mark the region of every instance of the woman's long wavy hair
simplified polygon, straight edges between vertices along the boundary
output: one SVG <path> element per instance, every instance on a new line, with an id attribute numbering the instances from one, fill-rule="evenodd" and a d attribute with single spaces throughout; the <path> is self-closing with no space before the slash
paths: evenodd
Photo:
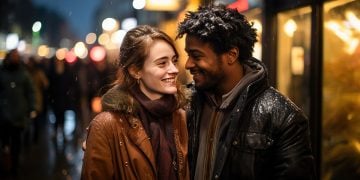
<path id="1" fill-rule="evenodd" d="M 117 78 L 113 84 L 115 86 L 119 86 L 123 89 L 127 91 L 133 86 L 137 84 L 137 79 L 136 79 L 130 75 L 129 68 L 134 65 L 137 69 L 141 70 L 143 68 L 145 60 L 149 54 L 149 48 L 154 40 L 163 40 L 169 44 L 173 49 L 178 58 L 178 53 L 175 47 L 174 41 L 165 33 L 157 28 L 146 25 L 140 25 L 132 29 L 127 32 L 123 40 L 120 50 L 119 58 L 117 64 L 119 67 L 117 74 Z M 187 103 L 181 84 L 177 80 L 177 90 L 176 97 L 178 101 L 178 108 L 183 107 Z"/>

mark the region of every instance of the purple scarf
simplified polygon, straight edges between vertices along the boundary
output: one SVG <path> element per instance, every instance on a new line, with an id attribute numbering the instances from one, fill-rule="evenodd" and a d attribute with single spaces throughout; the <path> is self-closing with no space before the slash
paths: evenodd
<path id="1" fill-rule="evenodd" d="M 176 109 L 176 98 L 172 95 L 165 95 L 159 99 L 155 100 L 150 100 L 145 94 L 144 95 L 137 84 L 130 89 L 130 92 L 139 103 L 141 105 L 138 114 L 143 124 L 144 128 L 150 137 L 153 150 L 154 151 L 156 160 L 158 177 L 159 180 L 176 180 L 177 176 L 175 171 L 176 167 L 176 158 L 176 147 L 174 141 L 173 127 L 172 120 L 172 114 Z"/>

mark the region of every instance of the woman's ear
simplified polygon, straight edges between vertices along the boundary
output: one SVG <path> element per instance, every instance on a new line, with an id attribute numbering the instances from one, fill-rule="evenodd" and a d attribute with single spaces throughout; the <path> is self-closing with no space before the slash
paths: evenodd
<path id="1" fill-rule="evenodd" d="M 134 65 L 130 65 L 128 69 L 129 72 L 132 77 L 136 79 L 140 79 L 140 72 L 136 66 Z"/>
<path id="2" fill-rule="evenodd" d="M 233 48 L 231 48 L 227 53 L 228 57 L 227 60 L 228 58 L 227 62 L 229 65 L 235 63 L 233 62 L 238 62 L 239 53 L 239 49 L 235 47 Z"/>

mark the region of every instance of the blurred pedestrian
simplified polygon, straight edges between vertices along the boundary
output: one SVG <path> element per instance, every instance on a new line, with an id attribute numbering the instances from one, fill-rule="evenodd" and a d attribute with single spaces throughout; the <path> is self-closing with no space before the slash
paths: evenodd
<path id="1" fill-rule="evenodd" d="M 8 156 L 10 152 L 11 160 L 10 169 L 13 174 L 17 173 L 22 143 L 22 134 L 29 126 L 31 122 L 31 119 L 36 117 L 35 98 L 33 83 L 29 74 L 24 66 L 18 51 L 16 49 L 8 51 L 0 69 L 0 118 L 1 150 Z"/>
<path id="2" fill-rule="evenodd" d="M 32 139 L 34 143 L 37 143 L 39 138 L 39 132 L 44 126 L 46 122 L 46 114 L 44 111 L 44 101 L 44 95 L 47 90 L 49 85 L 49 81 L 46 75 L 44 70 L 39 66 L 39 62 L 36 60 L 34 56 L 30 56 L 27 61 L 26 64 L 34 85 L 35 99 L 36 103 L 35 104 L 35 108 L 38 115 L 37 116 L 32 123 L 33 125 L 33 130 Z"/>
<path id="3" fill-rule="evenodd" d="M 162 180 L 189 179 L 187 160 L 187 129 L 185 121 L 185 112 L 182 108 L 186 102 L 177 80 L 178 70 L 177 66 L 178 56 L 173 41 L 169 36 L 155 28 L 144 25 L 128 31 L 120 48 L 119 77 L 114 86 L 102 98 L 103 112 L 99 113 L 92 121 L 89 128 L 82 170 L 82 179 L 133 179 Z"/>
<path id="4" fill-rule="evenodd" d="M 64 129 L 65 117 L 66 104 L 67 94 L 67 86 L 68 86 L 66 78 L 66 66 L 65 61 L 54 58 L 51 63 L 52 63 L 50 68 L 48 78 L 49 76 L 49 88 L 48 92 L 50 109 L 54 114 L 55 118 L 54 127 L 54 131 L 53 138 L 57 139 L 59 132 L 62 137 L 64 141 L 65 137 L 65 133 Z"/>

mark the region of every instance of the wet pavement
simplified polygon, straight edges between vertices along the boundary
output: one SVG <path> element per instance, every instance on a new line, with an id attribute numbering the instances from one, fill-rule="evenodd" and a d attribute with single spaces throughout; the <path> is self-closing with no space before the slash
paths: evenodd
<path id="1" fill-rule="evenodd" d="M 83 133 L 77 124 L 75 118 L 68 116 L 65 121 L 65 137 L 60 133 L 55 133 L 53 126 L 53 121 L 50 114 L 41 127 L 40 131 L 40 135 L 37 143 L 24 144 L 22 152 L 20 156 L 20 162 L 18 172 L 16 176 L 4 173 L 0 174 L 0 180 L 76 180 L 80 179 L 83 152 L 81 148 L 81 145 L 84 139 Z"/>

